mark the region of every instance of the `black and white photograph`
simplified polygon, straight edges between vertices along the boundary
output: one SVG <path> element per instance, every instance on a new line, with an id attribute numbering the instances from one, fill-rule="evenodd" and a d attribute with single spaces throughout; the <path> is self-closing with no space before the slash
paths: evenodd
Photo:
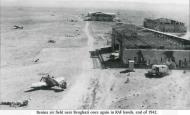
<path id="1" fill-rule="evenodd" d="M 189 0 L 1 0 L 0 9 L 0 82 L 0 110 L 113 110 L 117 109 L 122 110 L 190 110 L 190 18 Z"/>

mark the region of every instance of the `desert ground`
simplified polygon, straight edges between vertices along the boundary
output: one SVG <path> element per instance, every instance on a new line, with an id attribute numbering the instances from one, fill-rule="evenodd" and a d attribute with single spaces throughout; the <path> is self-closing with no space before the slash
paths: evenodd
<path id="1" fill-rule="evenodd" d="M 102 69 L 99 59 L 91 58 L 89 51 L 92 51 L 98 48 L 110 46 L 111 40 L 111 28 L 116 22 L 93 22 L 83 21 L 83 16 L 88 11 L 79 9 L 59 8 L 11 8 L 2 8 L 1 27 L 1 60 L 0 95 L 0 101 L 21 101 L 27 99 L 31 99 L 27 107 L 14 108 L 0 104 L 0 109 L 190 109 L 190 94 L 189 90 L 190 86 L 190 70 L 182 71 L 184 70 L 171 70 L 171 74 L 162 78 L 147 78 L 143 75 L 149 70 L 145 69 L 135 69 L 135 72 L 127 73 L 120 73 L 127 68 L 110 68 Z M 68 88 L 61 92 L 57 91 L 56 88 L 36 90 L 31 90 L 31 84 L 39 81 L 42 73 L 48 73 L 56 77 L 65 77 L 68 83 Z M 120 16 L 127 22 L 135 23 L 138 25 L 141 23 L 143 18 L 153 14 L 140 12 L 140 13 L 129 11 L 129 15 L 125 15 L 127 11 L 121 11 Z M 14 24 L 15 25 L 23 26 L 23 29 L 13 29 Z M 50 40 L 56 41 L 53 43 L 48 41 Z"/>

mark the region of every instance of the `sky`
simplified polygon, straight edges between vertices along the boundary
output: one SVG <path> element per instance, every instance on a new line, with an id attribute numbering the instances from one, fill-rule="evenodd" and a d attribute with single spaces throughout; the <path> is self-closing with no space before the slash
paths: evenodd
<path id="1" fill-rule="evenodd" d="M 81 8 L 92 8 L 119 9 L 123 9 L 140 10 L 144 11 L 143 10 L 147 11 L 148 10 L 162 12 L 171 12 L 171 11 L 177 14 L 188 14 L 189 16 L 189 0 L 0 0 L 1 4 L 1 6 L 6 6 L 31 7 L 62 7 Z"/>
<path id="2" fill-rule="evenodd" d="M 75 3 L 81 4 L 81 5 L 92 2 L 98 3 L 105 2 L 129 2 L 146 3 L 162 3 L 167 4 L 165 3 L 174 4 L 184 4 L 184 5 L 189 3 L 189 0 L 1 0 L 1 5 L 6 5 L 4 6 L 9 5 L 7 6 L 16 5 L 20 5 L 18 4 L 25 6 L 31 6 L 29 5 L 34 6 L 59 6 L 64 5 L 64 3 L 74 4 Z"/>

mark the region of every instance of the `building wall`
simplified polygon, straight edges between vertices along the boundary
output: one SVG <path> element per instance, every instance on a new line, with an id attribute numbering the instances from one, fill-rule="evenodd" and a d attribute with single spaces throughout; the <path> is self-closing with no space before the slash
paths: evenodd
<path id="1" fill-rule="evenodd" d="M 91 16 L 91 20 L 96 21 L 113 21 L 114 17 L 112 16 L 102 15 L 98 15 L 100 16 L 94 15 L 96 16 Z"/>
<path id="2" fill-rule="evenodd" d="M 112 39 L 111 37 L 112 41 L 112 49 L 114 50 L 118 50 L 120 48 L 118 46 L 122 40 L 122 36 L 121 35 L 117 33 L 118 32 L 113 29 L 112 30 Z"/>
<path id="3" fill-rule="evenodd" d="M 190 50 L 163 50 L 145 49 L 123 49 L 121 53 L 122 53 L 121 57 L 120 58 L 123 62 L 124 64 L 128 64 L 128 60 L 135 60 L 135 64 L 138 64 L 140 60 L 142 61 L 143 59 L 139 59 L 143 57 L 146 64 L 148 65 L 155 64 L 163 64 L 170 63 L 174 62 L 176 64 L 177 68 L 183 68 L 181 67 L 190 68 Z M 141 52 L 142 56 L 139 56 L 139 52 Z"/>

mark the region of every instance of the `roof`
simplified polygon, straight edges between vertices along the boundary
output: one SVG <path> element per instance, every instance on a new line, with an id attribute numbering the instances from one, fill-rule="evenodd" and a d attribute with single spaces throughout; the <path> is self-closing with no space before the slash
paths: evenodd
<path id="1" fill-rule="evenodd" d="M 172 19 L 164 18 L 150 19 L 146 18 L 145 20 L 147 20 L 156 22 L 169 23 L 182 23 L 185 24 L 183 22 L 177 21 Z"/>
<path id="2" fill-rule="evenodd" d="M 175 35 L 159 31 L 156 30 L 143 27 L 140 27 L 133 24 L 120 24 L 116 25 L 112 28 L 115 30 L 119 33 L 122 34 L 129 33 L 127 34 L 132 33 L 136 32 L 136 34 L 138 30 L 144 30 L 142 29 L 146 30 L 156 33 L 166 35 L 164 36 L 169 36 L 175 38 L 184 42 L 187 42 L 189 45 L 190 40 L 186 39 L 182 38 L 184 37 L 179 37 Z"/>
<path id="3" fill-rule="evenodd" d="M 161 67 L 168 68 L 168 66 L 166 65 L 153 65 L 152 68 L 159 67 L 160 68 Z"/>
<path id="4" fill-rule="evenodd" d="M 101 12 L 90 12 L 87 14 L 94 15 L 106 15 L 115 16 L 116 14 L 115 13 L 111 13 Z"/>
<path id="5" fill-rule="evenodd" d="M 134 60 L 129 60 L 129 62 L 134 63 Z"/>
<path id="6" fill-rule="evenodd" d="M 119 39 L 117 40 L 120 40 L 124 38 L 130 36 L 128 37 L 133 38 L 133 40 L 128 39 L 124 39 L 125 42 L 126 40 L 127 46 L 130 48 L 135 47 L 139 46 L 138 47 L 142 46 L 142 48 L 149 48 L 150 45 L 150 48 L 154 48 L 155 47 L 159 48 L 168 49 L 166 48 L 180 49 L 181 47 L 180 45 L 178 48 L 173 46 L 175 46 L 175 43 L 165 42 L 162 44 L 157 44 L 159 43 L 159 39 L 154 38 L 154 34 L 151 33 L 154 33 L 159 34 L 170 37 L 171 38 L 176 41 L 177 41 L 182 44 L 185 45 L 184 49 L 188 48 L 189 50 L 190 46 L 190 40 L 184 39 L 182 37 L 174 36 L 176 35 L 166 33 L 151 29 L 134 25 L 132 24 L 118 24 L 113 27 L 113 31 L 116 31 L 114 32 L 126 37 L 118 37 Z M 169 45 L 174 44 L 171 46 Z M 148 47 L 143 47 L 146 46 Z"/>
<path id="7" fill-rule="evenodd" d="M 179 37 L 175 35 L 163 32 L 151 29 L 143 27 L 141 27 L 147 30 L 155 33 L 162 34 L 166 36 L 173 37 L 175 39 L 179 40 L 185 44 L 190 44 L 190 40 L 186 39 L 182 38 L 184 37 Z"/>
<path id="8" fill-rule="evenodd" d="M 114 26 L 113 29 L 117 31 L 117 32 L 121 34 L 125 34 L 126 36 L 130 36 L 136 34 L 138 29 L 140 29 L 140 28 L 132 24 L 118 24 Z"/>

